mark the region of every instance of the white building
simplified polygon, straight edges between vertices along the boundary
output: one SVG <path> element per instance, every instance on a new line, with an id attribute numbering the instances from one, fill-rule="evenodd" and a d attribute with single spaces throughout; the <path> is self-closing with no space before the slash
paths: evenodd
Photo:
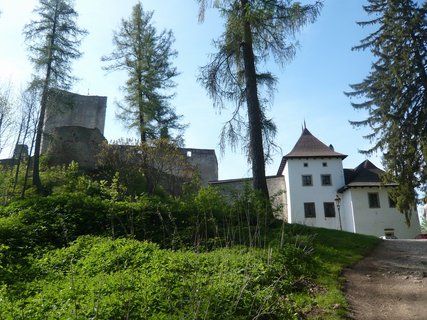
<path id="1" fill-rule="evenodd" d="M 284 156 L 278 170 L 277 176 L 267 178 L 270 194 L 275 194 L 280 190 L 284 191 L 280 198 L 283 203 L 284 210 L 283 215 L 288 222 L 333 229 L 339 229 L 351 232 L 376 236 L 384 235 L 385 230 L 392 230 L 398 238 L 413 238 L 421 231 L 418 216 L 414 209 L 409 226 L 405 223 L 405 216 L 397 210 L 389 197 L 388 193 L 396 184 L 384 185 L 381 181 L 381 174 L 384 172 L 367 160 L 354 169 L 344 169 L 342 162 L 347 156 L 335 151 L 332 146 L 327 146 L 315 137 L 305 128 L 291 152 Z M 242 180 L 231 180 L 227 181 L 219 181 L 214 184 L 223 186 L 227 184 L 236 186 L 242 184 Z"/>

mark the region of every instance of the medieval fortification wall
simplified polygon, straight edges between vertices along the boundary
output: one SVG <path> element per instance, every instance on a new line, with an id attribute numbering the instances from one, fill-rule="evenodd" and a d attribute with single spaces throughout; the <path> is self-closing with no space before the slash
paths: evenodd
<path id="1" fill-rule="evenodd" d="M 52 90 L 49 95 L 49 99 L 45 116 L 44 133 L 42 144 L 42 152 L 48 151 L 50 143 L 54 137 L 51 136 L 55 129 L 63 127 L 81 127 L 89 129 L 97 129 L 102 136 L 104 131 L 107 101 L 107 97 L 101 96 L 88 96 L 80 95 L 61 90 Z"/>
<path id="2" fill-rule="evenodd" d="M 42 145 L 42 153 L 47 154 L 51 164 L 59 164 L 68 163 L 74 160 L 78 162 L 80 167 L 86 169 L 93 169 L 96 165 L 96 156 L 99 147 L 105 140 L 103 135 L 105 122 L 107 97 L 99 96 L 85 96 L 76 94 L 61 90 L 52 90 L 49 96 L 49 101 L 46 112 Z M 203 185 L 207 185 L 209 181 L 218 181 L 218 165 L 215 150 L 187 148 L 181 149 L 187 157 L 187 161 L 199 171 Z"/>

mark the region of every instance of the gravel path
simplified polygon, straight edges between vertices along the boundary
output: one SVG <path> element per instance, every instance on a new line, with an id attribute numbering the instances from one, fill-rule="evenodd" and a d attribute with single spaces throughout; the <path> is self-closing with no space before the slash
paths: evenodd
<path id="1" fill-rule="evenodd" d="M 344 275 L 346 280 L 345 293 L 350 305 L 350 311 L 349 318 L 357 320 L 368 320 L 372 319 L 379 320 L 427 319 L 427 240 L 384 240 L 372 253 L 353 267 L 345 270 Z"/>

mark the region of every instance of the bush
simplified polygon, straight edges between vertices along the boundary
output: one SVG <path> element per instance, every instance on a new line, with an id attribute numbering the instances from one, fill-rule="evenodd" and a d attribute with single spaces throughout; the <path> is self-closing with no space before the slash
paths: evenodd
<path id="1" fill-rule="evenodd" d="M 296 284 L 304 277 L 305 267 L 300 268 L 302 259 L 304 265 L 313 259 L 294 246 L 289 245 L 281 249 L 250 249 L 243 247 L 216 250 L 208 253 L 199 254 L 188 251 L 175 251 L 161 249 L 156 244 L 128 239 L 110 239 L 91 237 L 81 237 L 68 248 L 55 250 L 32 262 L 38 278 L 17 290 L 12 287 L 4 287 L 0 293 L 0 313 L 4 319 L 11 319 L 19 314 L 21 319 L 121 319 L 245 319 L 258 317 L 264 319 L 292 319 L 296 317 L 292 299 L 285 299 L 302 288 Z"/>
<path id="2" fill-rule="evenodd" d="M 108 211 L 107 204 L 98 198 L 91 197 L 78 193 L 64 193 L 46 197 L 36 197 L 25 199 L 17 200 L 4 207 L 0 211 L 0 242 L 12 248 L 16 257 L 21 257 L 32 252 L 37 248 L 44 248 L 61 247 L 74 240 L 80 235 L 93 234 L 105 234 L 109 226 L 106 224 Z"/>

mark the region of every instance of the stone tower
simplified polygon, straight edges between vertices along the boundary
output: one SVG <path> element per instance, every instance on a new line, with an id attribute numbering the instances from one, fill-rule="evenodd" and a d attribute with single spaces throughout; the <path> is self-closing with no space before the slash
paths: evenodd
<path id="1" fill-rule="evenodd" d="M 105 139 L 103 135 L 105 122 L 107 97 L 97 96 L 86 96 L 55 89 L 50 91 L 48 103 L 45 117 L 44 130 L 41 149 L 42 154 L 47 154 L 50 164 L 58 164 L 69 163 L 73 160 L 77 161 L 82 168 L 91 169 L 95 167 L 95 157 L 98 151 L 98 148 Z"/>

